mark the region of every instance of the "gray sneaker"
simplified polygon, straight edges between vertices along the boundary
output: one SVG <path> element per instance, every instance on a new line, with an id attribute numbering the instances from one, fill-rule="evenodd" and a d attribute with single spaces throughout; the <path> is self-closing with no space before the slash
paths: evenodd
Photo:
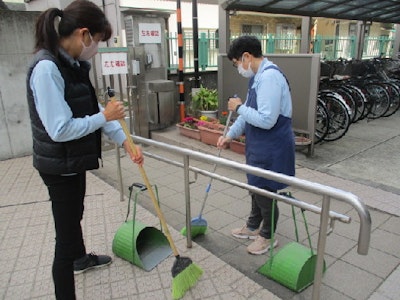
<path id="1" fill-rule="evenodd" d="M 91 269 L 103 267 L 109 265 L 112 261 L 111 257 L 106 255 L 97 255 L 93 252 L 85 256 L 74 261 L 74 274 L 79 274 Z"/>
<path id="2" fill-rule="evenodd" d="M 242 228 L 237 228 L 232 230 L 231 232 L 234 237 L 244 239 L 252 239 L 252 240 L 256 239 L 259 233 L 259 229 L 254 230 L 250 230 L 245 224 Z"/>

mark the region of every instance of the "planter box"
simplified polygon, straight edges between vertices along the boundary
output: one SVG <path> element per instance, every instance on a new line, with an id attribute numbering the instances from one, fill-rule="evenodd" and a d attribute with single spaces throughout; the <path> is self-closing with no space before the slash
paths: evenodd
<path id="1" fill-rule="evenodd" d="M 191 138 L 197 140 L 201 140 L 200 131 L 199 129 L 194 129 L 180 125 L 181 124 L 176 124 L 176 125 L 178 129 L 180 134 L 189 138 Z"/>
<path id="2" fill-rule="evenodd" d="M 235 152 L 241 154 L 245 154 L 245 143 L 240 142 L 235 140 L 232 140 L 230 144 L 230 149 Z"/>
<path id="3" fill-rule="evenodd" d="M 218 141 L 219 137 L 223 135 L 223 133 L 225 126 L 220 124 L 216 124 L 210 123 L 203 126 L 198 126 L 198 127 L 200 131 L 201 141 L 204 143 L 211 145 L 216 146 Z"/>

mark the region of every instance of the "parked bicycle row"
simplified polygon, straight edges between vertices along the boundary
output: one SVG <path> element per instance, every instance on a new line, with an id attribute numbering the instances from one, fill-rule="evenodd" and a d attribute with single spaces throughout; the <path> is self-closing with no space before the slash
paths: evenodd
<path id="1" fill-rule="evenodd" d="M 400 64 L 399 60 L 375 58 L 368 60 L 347 60 L 327 61 L 321 62 L 321 77 L 317 101 L 316 120 L 315 143 L 323 141 L 333 141 L 339 139 L 345 135 L 351 124 L 363 119 L 375 119 L 383 117 L 388 117 L 394 114 L 400 108 Z"/>

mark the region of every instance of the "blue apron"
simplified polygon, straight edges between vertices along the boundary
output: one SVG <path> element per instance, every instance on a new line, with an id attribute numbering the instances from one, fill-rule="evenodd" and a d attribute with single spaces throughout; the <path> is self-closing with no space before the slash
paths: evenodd
<path id="1" fill-rule="evenodd" d="M 246 163 L 249 165 L 291 176 L 295 176 L 295 145 L 294 134 L 292 128 L 292 119 L 279 114 L 277 122 L 272 128 L 268 130 L 253 126 L 246 122 L 245 126 L 246 146 Z M 268 188 L 272 190 L 279 190 L 287 187 L 287 185 L 250 174 L 247 174 L 248 183 L 261 188 Z M 257 95 L 255 90 L 252 86 L 254 81 L 254 76 L 250 81 L 248 95 L 246 105 L 257 110 Z M 269 68 L 277 69 L 274 65 Z"/>

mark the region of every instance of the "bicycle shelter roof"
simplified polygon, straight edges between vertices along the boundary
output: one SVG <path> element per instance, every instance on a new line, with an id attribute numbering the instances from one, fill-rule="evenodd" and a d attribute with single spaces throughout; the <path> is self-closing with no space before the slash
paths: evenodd
<path id="1" fill-rule="evenodd" d="M 322 17 L 338 19 L 357 20 L 370 22 L 395 23 L 400 23 L 400 0 L 225 0 L 221 2 L 222 8 L 228 11 L 249 11 L 303 16 L 318 17 Z"/>

